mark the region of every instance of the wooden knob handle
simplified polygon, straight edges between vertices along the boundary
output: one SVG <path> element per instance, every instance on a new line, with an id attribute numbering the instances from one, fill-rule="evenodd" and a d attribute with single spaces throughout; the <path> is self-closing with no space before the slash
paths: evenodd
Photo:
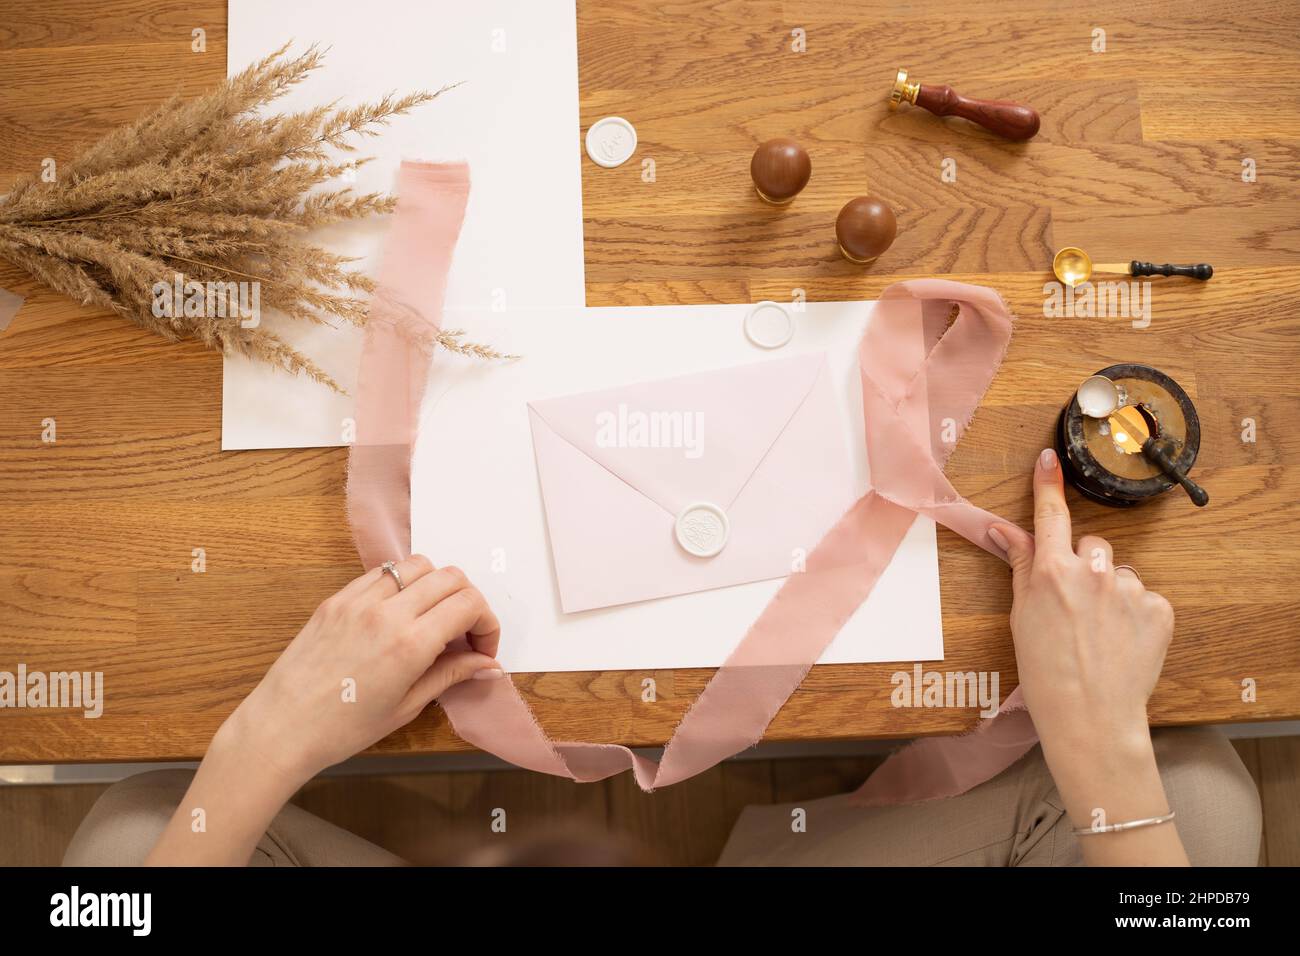
<path id="1" fill-rule="evenodd" d="M 811 162 L 808 152 L 795 141 L 785 138 L 776 138 L 762 143 L 756 150 L 751 159 L 751 178 L 760 197 L 770 203 L 783 204 L 791 201 L 808 183 L 811 173 Z"/>
<path id="2" fill-rule="evenodd" d="M 883 201 L 871 196 L 863 196 L 852 199 L 841 209 L 836 222 L 836 235 L 841 253 L 846 259 L 857 264 L 869 264 L 886 251 L 895 239 L 897 231 L 897 223 L 891 207 Z"/>
<path id="3" fill-rule="evenodd" d="M 953 115 L 967 119 L 1006 139 L 1017 141 L 1029 140 L 1040 130 L 1040 115 L 1030 107 L 1013 101 L 972 99 L 961 95 L 947 85 L 931 86 L 921 84 L 916 96 L 915 104 L 939 116 Z"/>

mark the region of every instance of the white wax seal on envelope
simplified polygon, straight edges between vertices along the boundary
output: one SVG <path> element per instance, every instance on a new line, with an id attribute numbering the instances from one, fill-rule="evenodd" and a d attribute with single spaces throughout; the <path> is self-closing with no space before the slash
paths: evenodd
<path id="1" fill-rule="evenodd" d="M 637 134 L 632 124 L 622 117 L 612 116 L 600 119 L 589 127 L 585 139 L 586 150 L 591 160 L 599 165 L 610 168 L 619 166 L 628 160 L 634 153 L 637 143 Z"/>
<path id="2" fill-rule="evenodd" d="M 723 549 L 727 541 L 729 530 L 728 520 L 724 511 L 716 505 L 705 502 L 696 502 L 683 509 L 676 520 L 675 530 L 677 539 L 682 548 L 691 554 L 700 557 L 712 557 Z"/>
<path id="3" fill-rule="evenodd" d="M 778 348 L 788 343 L 794 335 L 795 325 L 793 317 L 784 305 L 770 300 L 757 302 L 748 312 L 744 321 L 744 332 L 751 342 L 763 348 L 772 349 Z"/>

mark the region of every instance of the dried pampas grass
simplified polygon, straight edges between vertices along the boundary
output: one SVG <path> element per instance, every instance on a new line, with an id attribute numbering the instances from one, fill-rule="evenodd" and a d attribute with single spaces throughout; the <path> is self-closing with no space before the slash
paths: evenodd
<path id="1" fill-rule="evenodd" d="M 437 98 L 448 89 L 397 96 L 342 110 L 331 104 L 303 112 L 265 116 L 253 112 L 281 96 L 322 64 L 322 54 L 314 46 L 298 57 L 287 57 L 288 44 L 205 95 L 183 103 L 177 95 L 140 119 L 105 136 L 64 167 L 52 184 L 34 174 L 19 180 L 0 202 L 0 254 L 46 285 L 85 304 L 106 308 L 170 340 L 197 339 L 216 350 L 243 354 L 340 390 L 338 384 L 309 358 L 257 323 L 242 323 L 222 310 L 166 309 L 174 314 L 156 315 L 159 283 L 182 291 L 192 281 L 209 290 L 242 282 L 257 285 L 261 306 L 307 322 L 364 324 L 374 280 L 348 266 L 351 260 L 309 243 L 305 233 L 319 225 L 391 212 L 397 200 L 387 195 L 324 187 L 367 161 L 337 155 L 354 151 L 354 138 L 375 135 L 390 119 Z M 494 350 L 462 341 L 460 332 L 443 332 L 429 343 L 480 358 L 501 357 Z"/>

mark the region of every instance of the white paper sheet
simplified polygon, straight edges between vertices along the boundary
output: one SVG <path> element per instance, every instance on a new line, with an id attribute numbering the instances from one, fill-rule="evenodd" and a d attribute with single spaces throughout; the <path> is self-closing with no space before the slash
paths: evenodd
<path id="1" fill-rule="evenodd" d="M 868 483 L 856 349 L 870 315 L 871 303 L 807 303 L 793 342 L 774 354 L 751 345 L 741 331 L 748 305 L 600 308 L 566 311 L 452 312 L 446 320 L 504 351 L 524 356 L 513 364 L 482 365 L 443 353 L 435 360 L 414 460 L 412 504 L 412 549 L 465 570 L 503 620 L 502 664 L 510 672 L 642 669 L 719 666 L 782 583 L 774 580 L 566 615 L 560 609 L 526 406 L 530 400 L 735 365 L 780 355 L 826 350 L 843 412 L 858 494 Z M 933 521 L 918 517 L 876 588 L 823 656 L 822 663 L 937 660 L 943 657 L 936 541 Z"/>
<path id="2" fill-rule="evenodd" d="M 276 112 L 309 108 L 338 98 L 345 106 L 377 98 L 390 91 L 434 90 L 460 80 L 464 85 L 396 120 L 381 136 L 359 141 L 359 154 L 375 158 L 356 175 L 355 189 L 391 191 L 400 159 L 469 160 L 472 184 L 465 222 L 449 278 L 448 304 L 465 308 L 580 308 L 585 302 L 575 0 L 428 0 L 419 3 L 396 0 L 229 0 L 228 73 L 236 73 L 291 39 L 328 48 L 324 66 L 271 107 Z M 222 449 L 342 445 L 342 422 L 352 414 L 353 401 L 303 377 L 293 377 L 240 357 L 227 357 L 223 374 Z M 313 327 L 267 315 L 262 322 L 326 369 L 350 393 L 354 389 L 361 338 L 357 330 Z M 320 230 L 319 242 L 336 252 L 364 257 L 358 266 L 373 271 L 385 224 L 379 219 Z"/>

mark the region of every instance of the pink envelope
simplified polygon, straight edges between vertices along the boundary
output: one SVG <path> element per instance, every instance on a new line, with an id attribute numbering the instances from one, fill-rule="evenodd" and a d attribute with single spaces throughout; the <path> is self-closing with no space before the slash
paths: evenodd
<path id="1" fill-rule="evenodd" d="M 788 576 L 856 498 L 841 413 L 824 353 L 815 353 L 528 403 L 533 439 L 562 608 L 567 613 Z M 722 540 L 726 541 L 715 555 L 699 556 Z"/>

